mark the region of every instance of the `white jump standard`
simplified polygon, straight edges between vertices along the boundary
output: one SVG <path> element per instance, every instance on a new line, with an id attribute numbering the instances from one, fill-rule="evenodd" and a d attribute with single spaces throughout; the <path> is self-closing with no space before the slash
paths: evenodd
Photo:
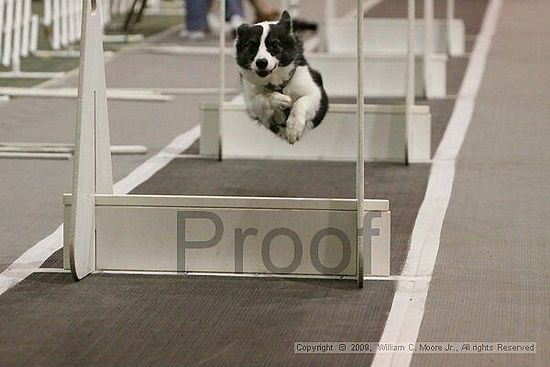
<path id="1" fill-rule="evenodd" d="M 177 271 L 189 274 L 220 273 L 225 275 L 250 274 L 320 278 L 355 279 L 361 288 L 365 275 L 389 276 L 390 220 L 389 202 L 385 200 L 364 200 L 363 123 L 364 116 L 359 105 L 358 128 L 357 199 L 311 199 L 181 196 L 114 195 L 113 190 L 102 41 L 100 2 L 86 0 L 83 21 L 83 51 L 81 56 L 74 183 L 72 196 L 65 197 L 65 229 L 64 258 L 75 279 L 81 279 L 95 271 L 148 271 L 152 272 Z M 222 15 L 225 3 L 221 0 Z M 222 83 L 220 96 L 224 96 Z M 365 261 L 362 255 L 365 246 Z M 358 74 L 362 73 L 362 62 Z"/>

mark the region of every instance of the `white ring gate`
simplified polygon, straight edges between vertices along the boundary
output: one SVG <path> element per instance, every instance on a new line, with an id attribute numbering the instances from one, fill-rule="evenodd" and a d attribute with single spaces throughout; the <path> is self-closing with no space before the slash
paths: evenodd
<path id="1" fill-rule="evenodd" d="M 11 67 L 12 71 L 0 72 L 0 78 L 35 78 L 44 79 L 53 78 L 64 74 L 62 73 L 36 72 L 25 72 L 21 70 L 21 58 L 26 57 L 35 52 L 37 48 L 38 30 L 39 23 L 38 16 L 32 15 L 31 0 L 0 0 L 0 54 L 2 66 Z"/>
<path id="2" fill-rule="evenodd" d="M 389 276 L 390 222 L 389 202 L 385 200 L 364 200 L 364 103 L 357 103 L 357 199 L 301 199 L 245 197 L 114 195 L 110 151 L 100 9 L 98 0 L 86 0 L 83 21 L 83 46 L 81 54 L 75 164 L 72 196 L 65 196 L 65 252 L 74 278 L 78 280 L 97 270 L 122 271 L 183 272 L 187 274 L 255 274 L 288 277 L 354 279 L 362 288 L 364 275 Z M 220 111 L 224 102 L 224 37 L 220 36 Z M 359 77 L 363 74 L 362 42 L 358 42 L 358 71 Z M 357 78 L 358 100 L 363 101 L 363 78 Z M 221 0 L 220 12 L 224 15 L 225 1 Z M 358 29 L 362 29 L 362 17 L 358 17 Z M 363 0 L 357 0 L 358 9 L 362 9 Z"/>

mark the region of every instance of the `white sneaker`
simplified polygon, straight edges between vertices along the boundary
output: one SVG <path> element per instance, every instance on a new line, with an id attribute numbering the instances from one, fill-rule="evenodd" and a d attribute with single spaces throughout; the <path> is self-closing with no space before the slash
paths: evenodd
<path id="1" fill-rule="evenodd" d="M 246 23 L 245 22 L 244 18 L 239 15 L 233 15 L 229 21 L 231 29 L 235 30 L 239 29 L 237 28 L 244 23 Z"/>
<path id="2" fill-rule="evenodd" d="M 206 33 L 203 31 L 192 31 L 182 30 L 179 35 L 179 36 L 185 40 L 194 41 L 198 41 L 202 40 L 206 38 Z"/>
<path id="3" fill-rule="evenodd" d="M 207 14 L 207 19 L 209 28 L 212 33 L 219 34 L 220 28 L 220 22 L 219 17 L 218 15 L 211 12 Z"/>

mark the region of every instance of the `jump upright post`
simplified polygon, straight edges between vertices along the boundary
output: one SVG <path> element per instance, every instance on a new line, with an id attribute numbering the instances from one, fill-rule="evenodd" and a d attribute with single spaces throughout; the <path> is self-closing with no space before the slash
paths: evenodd
<path id="1" fill-rule="evenodd" d="M 357 235 L 356 245 L 357 259 L 357 283 L 359 288 L 363 287 L 364 270 L 363 251 L 363 235 L 365 184 L 365 131 L 364 70 L 363 36 L 364 20 L 363 10 L 364 8 L 364 0 L 357 0 L 357 125 L 357 151 L 356 174 L 357 223 L 356 231 Z"/>
<path id="2" fill-rule="evenodd" d="M 413 121 L 413 111 L 415 104 L 415 72 L 416 68 L 415 63 L 415 41 L 416 37 L 415 30 L 415 0 L 408 0 L 408 6 L 407 12 L 408 16 L 408 28 L 407 51 L 407 64 L 406 83 L 407 87 L 406 100 L 406 107 L 405 150 L 405 163 L 408 165 L 412 156 L 411 150 L 414 145 L 414 140 L 415 138 L 412 127 Z"/>

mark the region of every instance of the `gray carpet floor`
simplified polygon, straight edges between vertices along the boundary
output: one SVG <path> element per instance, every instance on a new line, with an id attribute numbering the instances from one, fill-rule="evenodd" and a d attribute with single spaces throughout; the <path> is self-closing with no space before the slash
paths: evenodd
<path id="1" fill-rule="evenodd" d="M 537 343 L 538 354 L 415 355 L 412 366 L 548 366 L 550 359 L 550 223 L 550 151 L 547 146 L 550 139 L 550 75 L 549 70 L 550 40 L 544 36 L 548 29 L 549 1 L 533 0 L 527 4 L 520 0 L 506 0 L 503 6 L 498 28 L 488 58 L 487 67 L 476 103 L 474 115 L 458 160 L 453 192 L 443 228 L 437 261 L 429 293 L 419 339 L 423 341 L 526 341 Z"/>

